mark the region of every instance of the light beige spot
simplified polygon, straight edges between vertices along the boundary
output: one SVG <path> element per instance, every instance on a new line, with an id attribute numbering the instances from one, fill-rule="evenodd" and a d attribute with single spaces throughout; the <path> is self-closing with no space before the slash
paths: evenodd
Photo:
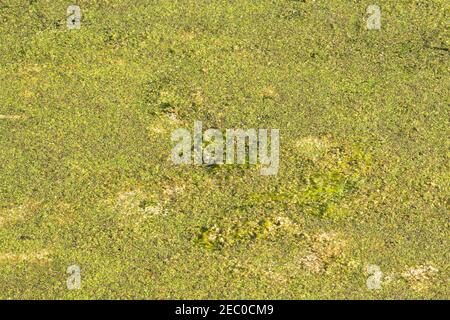
<path id="1" fill-rule="evenodd" d="M 325 232 L 315 235 L 306 237 L 308 244 L 308 248 L 309 254 L 308 254 L 300 259 L 300 264 L 306 269 L 317 274 L 325 272 L 328 266 L 344 256 L 347 249 L 347 244 L 337 233 L 331 233 Z"/>
<path id="2" fill-rule="evenodd" d="M 42 251 L 27 253 L 0 253 L 0 263 L 17 263 L 26 262 L 33 263 L 44 264 L 50 261 L 51 260 L 49 257 L 50 253 L 46 250 L 40 250 Z"/>
<path id="3" fill-rule="evenodd" d="M 26 116 L 16 115 L 4 115 L 0 114 L 0 120 L 17 120 L 26 119 Z"/>
<path id="4" fill-rule="evenodd" d="M 421 291 L 426 289 L 435 276 L 439 271 L 438 269 L 430 265 L 424 266 L 423 265 L 410 268 L 401 274 L 402 278 L 408 281 L 413 288 L 418 291 Z"/>
<path id="5" fill-rule="evenodd" d="M 315 160 L 319 158 L 324 155 L 329 148 L 329 143 L 325 139 L 321 139 L 316 137 L 309 136 L 301 139 L 296 142 L 296 148 L 300 154 L 308 159 Z"/>

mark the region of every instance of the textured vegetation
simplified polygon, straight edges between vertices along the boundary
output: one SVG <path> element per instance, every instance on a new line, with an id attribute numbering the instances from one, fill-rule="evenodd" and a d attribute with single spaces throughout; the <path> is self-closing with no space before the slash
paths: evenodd
<path id="1" fill-rule="evenodd" d="M 449 181 L 449 44 L 448 40 L 449 2 L 442 0 L 285 0 L 193 1 L 87 0 L 75 1 L 82 9 L 81 30 L 67 30 L 66 10 L 71 1 L 8 0 L 0 2 L 0 298 L 63 299 L 111 298 L 170 298 L 377 299 L 449 298 L 449 233 L 448 210 Z M 277 176 L 261 176 L 256 165 L 174 166 L 170 159 L 172 130 L 192 127 L 195 120 L 202 121 L 205 128 L 280 128 L 280 169 Z M 382 8 L 382 30 L 366 30 L 366 7 L 375 2 Z M 80 265 L 82 272 L 82 289 L 67 290 L 67 266 Z M 369 290 L 365 283 L 371 275 L 368 265 L 378 265 L 383 275 L 380 290 Z"/>

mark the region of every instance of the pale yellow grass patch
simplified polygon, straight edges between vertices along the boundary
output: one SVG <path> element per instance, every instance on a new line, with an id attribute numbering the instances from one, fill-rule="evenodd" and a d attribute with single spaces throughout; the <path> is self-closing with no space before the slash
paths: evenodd
<path id="1" fill-rule="evenodd" d="M 36 64 L 32 64 L 30 65 L 25 65 L 19 69 L 18 74 L 21 76 L 27 76 L 36 74 L 41 72 L 43 67 L 43 66 Z"/>
<path id="2" fill-rule="evenodd" d="M 202 106 L 205 104 L 205 100 L 206 100 L 201 90 L 199 89 L 196 90 L 196 91 L 191 94 L 191 101 L 194 105 L 198 106 Z"/>
<path id="3" fill-rule="evenodd" d="M 0 120 L 19 120 L 28 118 L 26 116 L 18 115 L 4 115 L 0 114 Z"/>
<path id="4" fill-rule="evenodd" d="M 150 123 L 150 124 L 147 129 L 148 130 L 148 134 L 150 138 L 158 138 L 162 136 L 163 135 L 167 136 L 168 135 L 179 126 L 179 121 L 176 114 L 172 112 L 170 112 L 163 117 L 159 117 Z"/>
<path id="5" fill-rule="evenodd" d="M 30 98 L 34 96 L 35 95 L 34 92 L 27 90 L 26 90 L 22 92 L 22 96 L 26 98 Z"/>
<path id="6" fill-rule="evenodd" d="M 149 215 L 157 215 L 162 213 L 162 208 L 159 204 L 155 204 L 149 205 L 144 202 L 149 200 L 143 192 L 139 190 L 133 190 L 125 192 L 119 194 L 115 204 L 113 208 L 121 213 L 121 214 L 126 215 L 142 214 Z"/>
<path id="7" fill-rule="evenodd" d="M 278 94 L 272 86 L 267 86 L 262 89 L 262 95 L 264 99 L 276 99 L 280 96 Z"/>
<path id="8" fill-rule="evenodd" d="M 331 233 L 326 232 L 311 236 L 306 235 L 309 253 L 300 259 L 300 264 L 307 270 L 313 273 L 319 274 L 325 272 L 328 266 L 340 258 L 343 257 L 347 248 L 347 243 L 337 233 Z"/>
<path id="9" fill-rule="evenodd" d="M 191 31 L 186 31 L 181 34 L 181 38 L 186 41 L 191 41 L 195 39 L 196 37 L 196 33 Z"/>
<path id="10" fill-rule="evenodd" d="M 163 194 L 169 197 L 175 197 L 178 195 L 184 194 L 183 193 L 186 187 L 183 185 L 168 185 L 163 187 Z"/>
<path id="11" fill-rule="evenodd" d="M 422 265 L 410 268 L 402 273 L 401 275 L 403 279 L 407 280 L 410 284 L 415 290 L 420 291 L 426 289 L 435 276 L 439 271 L 438 269 L 430 265 Z"/>
<path id="12" fill-rule="evenodd" d="M 18 263 L 25 262 L 43 264 L 48 262 L 52 259 L 49 258 L 50 252 L 44 249 L 36 252 L 24 253 L 0 253 L 0 263 Z"/>
<path id="13" fill-rule="evenodd" d="M 10 208 L 0 209 L 0 227 L 6 226 L 8 224 L 13 223 L 24 220 L 29 213 L 30 213 L 35 209 L 33 204 L 26 204 L 28 205 L 23 205 L 17 206 Z"/>
<path id="14" fill-rule="evenodd" d="M 317 137 L 309 136 L 298 140 L 295 144 L 296 148 L 301 155 L 307 158 L 312 160 L 316 160 L 325 154 L 329 148 L 329 143 L 326 139 L 322 139 Z"/>

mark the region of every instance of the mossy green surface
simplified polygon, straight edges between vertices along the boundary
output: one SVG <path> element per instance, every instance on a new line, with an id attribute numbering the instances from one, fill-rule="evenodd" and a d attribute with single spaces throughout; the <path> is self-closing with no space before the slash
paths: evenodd
<path id="1" fill-rule="evenodd" d="M 449 259 L 448 197 L 449 193 L 449 49 L 448 26 L 450 4 L 444 0 L 307 0 L 171 1 L 92 0 L 74 1 L 82 10 L 81 30 L 67 30 L 66 10 L 71 1 L 7 0 L 0 3 L 0 201 L 0 299 L 133 299 L 221 299 L 448 299 Z M 276 176 L 261 176 L 256 165 L 197 166 L 174 166 L 170 159 L 172 130 L 182 127 L 192 129 L 195 120 L 202 121 L 204 128 L 280 128 L 280 170 Z M 371 4 L 380 5 L 382 12 L 382 30 L 366 30 L 366 7 Z M 67 290 L 67 267 L 71 265 L 81 266 L 82 289 Z M 367 289 L 368 265 L 378 265 L 383 273 L 381 290 Z"/>

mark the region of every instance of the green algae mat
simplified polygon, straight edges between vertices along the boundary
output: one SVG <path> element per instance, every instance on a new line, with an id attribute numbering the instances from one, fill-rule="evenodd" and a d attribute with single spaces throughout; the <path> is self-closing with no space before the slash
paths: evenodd
<path id="1" fill-rule="evenodd" d="M 153 1 L 109 0 L 5 0 L 0 3 L 0 299 L 449 299 L 449 102 L 449 2 L 444 0 L 238 0 L 157 0 Z M 255 146 L 262 146 L 266 132 L 274 171 L 263 175 L 264 163 L 252 160 L 250 139 L 244 141 L 242 162 L 205 162 L 206 157 L 191 161 L 209 142 L 196 140 L 200 122 L 200 137 L 208 132 L 225 136 L 227 130 L 239 128 L 259 133 Z M 173 162 L 176 133 L 188 133 L 183 164 Z"/>

